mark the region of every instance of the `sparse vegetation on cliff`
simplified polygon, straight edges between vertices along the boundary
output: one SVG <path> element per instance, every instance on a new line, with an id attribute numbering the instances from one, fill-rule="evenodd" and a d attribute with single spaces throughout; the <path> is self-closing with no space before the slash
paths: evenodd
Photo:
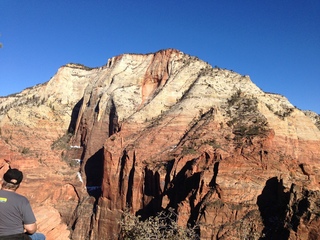
<path id="1" fill-rule="evenodd" d="M 274 110 L 272 105 L 268 104 L 266 104 L 267 108 L 277 116 L 281 119 L 284 120 L 284 118 L 290 116 L 291 113 L 293 112 L 294 108 L 290 108 L 284 105 L 281 105 L 282 109 L 280 110 L 276 110 L 276 111 Z"/>
<path id="2" fill-rule="evenodd" d="M 71 139 L 72 135 L 73 134 L 68 132 L 62 136 L 52 143 L 51 148 L 54 149 L 58 149 L 63 150 L 68 148 L 69 146 L 69 140 Z"/>
<path id="3" fill-rule="evenodd" d="M 142 222 L 140 218 L 141 217 L 133 215 L 129 210 L 130 209 L 126 209 L 120 222 L 120 240 L 135 240 L 156 239 L 160 239 L 167 240 L 165 239 L 176 240 L 187 239 L 191 240 L 195 240 L 200 239 L 195 230 L 195 227 L 191 228 L 179 226 L 175 220 L 177 216 L 170 208 L 168 212 L 161 212 L 157 215 L 149 218 Z"/>
<path id="4" fill-rule="evenodd" d="M 93 69 L 95 68 L 88 67 L 82 64 L 76 63 L 69 63 L 64 66 L 67 67 L 77 69 L 87 70 L 88 71 Z"/>
<path id="5" fill-rule="evenodd" d="M 251 142 L 252 138 L 258 136 L 264 136 L 268 130 L 268 126 L 267 119 L 259 112 L 257 106 L 259 101 L 254 97 L 246 96 L 241 90 L 237 90 L 231 97 L 228 101 L 228 108 L 227 113 L 231 119 L 227 123 L 228 126 L 232 128 L 232 132 L 234 136 L 233 140 L 235 141 L 237 147 L 241 147 Z"/>
<path id="6" fill-rule="evenodd" d="M 310 111 L 303 111 L 305 115 L 309 117 L 314 123 L 319 130 L 320 128 L 320 115 L 314 112 Z"/>
<path id="7" fill-rule="evenodd" d="M 26 147 L 24 147 L 21 149 L 21 153 L 24 154 L 28 154 L 30 151 L 30 149 Z"/>

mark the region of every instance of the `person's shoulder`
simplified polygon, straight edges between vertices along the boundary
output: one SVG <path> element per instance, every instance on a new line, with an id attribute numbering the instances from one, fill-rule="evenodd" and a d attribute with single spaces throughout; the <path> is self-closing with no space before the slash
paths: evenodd
<path id="1" fill-rule="evenodd" d="M 6 191 L 6 193 L 7 195 L 12 197 L 16 199 L 19 199 L 21 201 L 28 201 L 26 202 L 30 201 L 24 196 L 16 192 Z"/>
<path id="2" fill-rule="evenodd" d="M 15 196 L 18 198 L 23 199 L 28 201 L 27 197 L 25 197 L 25 196 L 20 194 L 16 192 L 14 192 Z"/>

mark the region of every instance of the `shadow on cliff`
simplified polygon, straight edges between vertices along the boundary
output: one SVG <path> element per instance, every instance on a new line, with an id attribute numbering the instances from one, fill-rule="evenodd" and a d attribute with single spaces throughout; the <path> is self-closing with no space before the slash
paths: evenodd
<path id="1" fill-rule="evenodd" d="M 78 118 L 79 112 L 83 103 L 83 99 L 82 97 L 74 107 L 72 111 L 70 124 L 69 125 L 68 129 L 68 133 L 70 133 L 74 134 L 76 126 L 76 123 Z"/>
<path id="2" fill-rule="evenodd" d="M 93 155 L 87 160 L 85 167 L 86 180 L 87 184 L 86 183 L 87 190 L 89 195 L 95 197 L 96 199 L 100 197 L 101 195 L 101 187 L 103 175 L 103 163 L 104 157 L 103 152 L 103 148 L 101 148 Z"/>
<path id="3" fill-rule="evenodd" d="M 137 210 L 137 215 L 141 216 L 141 219 L 144 220 L 150 217 L 151 216 L 155 216 L 161 211 L 163 211 L 163 208 L 161 206 L 162 198 L 162 194 L 160 186 L 160 176 L 158 172 L 154 172 L 146 167 L 145 166 L 144 172 L 145 170 L 145 177 L 144 184 L 145 182 L 144 190 L 144 194 L 150 201 L 143 208 L 138 211 Z"/>
<path id="4" fill-rule="evenodd" d="M 183 168 L 173 177 L 172 181 L 170 181 L 170 175 L 173 168 L 174 161 L 168 161 L 166 167 L 167 171 L 165 179 L 164 187 L 164 191 L 161 193 L 160 182 L 160 177 L 159 173 L 145 172 L 148 177 L 145 182 L 149 185 L 145 188 L 149 190 L 147 193 L 153 197 L 152 201 L 142 210 L 146 213 L 150 213 L 154 216 L 157 212 L 162 211 L 167 212 L 170 216 L 170 213 L 173 209 L 174 215 L 171 215 L 171 220 L 176 220 L 175 217 L 177 217 L 179 213 L 178 212 L 179 205 L 188 198 L 192 213 L 196 207 L 194 204 L 196 197 L 197 192 L 200 186 L 201 172 L 193 173 L 193 167 L 196 161 L 195 159 L 187 162 Z M 169 201 L 165 210 L 161 208 L 162 198 L 166 195 Z M 188 221 L 194 223 L 194 219 Z M 149 216 L 145 213 L 145 217 Z"/>
<path id="5" fill-rule="evenodd" d="M 274 177 L 267 180 L 266 184 L 261 194 L 257 199 L 257 203 L 264 226 L 263 235 L 260 239 L 274 239 L 285 240 L 289 239 L 289 230 L 285 228 L 285 223 L 287 208 L 289 201 L 290 193 L 284 192 L 284 188 L 282 180 L 279 181 L 277 177 Z"/>
<path id="6" fill-rule="evenodd" d="M 185 165 L 174 178 L 171 182 L 171 187 L 168 189 L 167 194 L 168 198 L 170 199 L 169 206 L 175 209 L 177 209 L 179 204 L 187 198 L 193 198 L 193 196 L 199 188 L 201 176 L 201 172 L 192 173 L 193 166 L 195 163 L 195 159 L 186 163 Z"/>
<path id="7" fill-rule="evenodd" d="M 199 216 L 203 214 L 203 209 L 202 209 L 205 204 L 206 201 L 211 197 L 214 192 L 218 195 L 219 199 L 221 199 L 221 192 L 219 185 L 216 181 L 219 169 L 219 166 L 220 162 L 218 161 L 214 163 L 213 170 L 213 176 L 209 184 L 210 189 L 204 196 L 196 205 L 194 204 L 196 200 L 196 191 L 189 197 L 190 201 L 191 212 L 190 217 L 187 223 L 191 226 L 195 226 Z M 202 179 L 199 186 L 199 190 L 201 193 L 204 185 L 204 181 Z M 200 229 L 197 230 L 200 231 Z M 200 182 L 200 177 L 199 180 Z"/>

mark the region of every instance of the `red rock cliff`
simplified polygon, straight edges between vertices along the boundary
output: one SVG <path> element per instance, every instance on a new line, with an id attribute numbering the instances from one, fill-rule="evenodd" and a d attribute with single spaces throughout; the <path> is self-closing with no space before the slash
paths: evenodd
<path id="1" fill-rule="evenodd" d="M 249 78 L 227 70 L 215 68 L 200 60 L 173 49 L 168 49 L 150 54 L 126 54 L 110 59 L 106 66 L 98 69 L 90 69 L 76 65 L 68 65 L 61 69 L 56 76 L 45 85 L 38 86 L 28 91 L 20 100 L 8 98 L 0 102 L 4 106 L 13 105 L 10 110 L 3 110 L 0 121 L 3 158 L 15 152 L 15 157 L 11 164 L 24 167 L 29 174 L 26 179 L 36 189 L 40 181 L 46 191 L 34 196 L 26 191 L 36 204 L 55 208 L 62 216 L 61 223 L 70 226 L 70 239 L 116 239 L 119 229 L 118 222 L 126 206 L 144 218 L 171 207 L 179 215 L 177 220 L 180 225 L 199 225 L 200 239 L 252 239 L 280 237 L 284 239 L 313 239 L 320 234 L 319 229 L 320 135 L 318 118 L 296 109 L 284 96 L 262 92 Z M 21 100 L 34 95 L 39 97 L 39 106 L 29 106 Z M 64 90 L 63 84 L 70 84 L 69 90 Z M 29 114 L 19 118 L 21 112 Z"/>

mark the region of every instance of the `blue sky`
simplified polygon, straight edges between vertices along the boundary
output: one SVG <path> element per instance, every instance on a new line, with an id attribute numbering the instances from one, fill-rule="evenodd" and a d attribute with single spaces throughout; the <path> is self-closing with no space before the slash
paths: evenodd
<path id="1" fill-rule="evenodd" d="M 104 65 L 110 57 L 125 53 L 149 53 L 168 48 L 174 48 L 204 60 L 212 65 L 249 75 L 254 83 L 264 91 L 281 94 L 287 97 L 292 104 L 301 109 L 320 112 L 320 0 L 197 0 L 119 0 L 115 1 L 103 0 L 57 0 L 53 1 L 31 0 L 0 0 L 0 42 L 4 45 L 0 50 L 0 97 L 19 92 L 28 87 L 48 81 L 57 71 L 59 67 L 68 63 L 80 63 L 90 67 L 98 67 Z"/>

